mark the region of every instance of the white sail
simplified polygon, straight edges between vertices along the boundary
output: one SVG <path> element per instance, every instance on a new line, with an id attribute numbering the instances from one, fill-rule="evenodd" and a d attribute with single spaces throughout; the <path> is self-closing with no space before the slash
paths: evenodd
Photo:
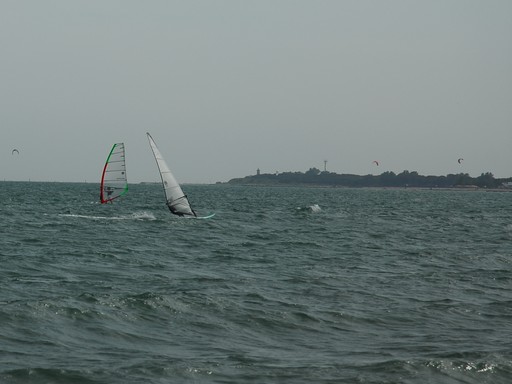
<path id="1" fill-rule="evenodd" d="M 113 145 L 105 163 L 101 179 L 100 194 L 100 199 L 102 204 L 105 203 L 110 202 L 126 193 L 128 189 L 125 160 L 125 150 L 124 143 L 117 143 Z"/>
<path id="2" fill-rule="evenodd" d="M 148 139 L 156 161 L 161 177 L 167 204 L 171 213 L 181 216 L 187 215 L 192 216 L 196 216 L 195 212 L 192 209 L 189 202 L 162 156 L 154 141 L 149 133 L 147 133 Z"/>

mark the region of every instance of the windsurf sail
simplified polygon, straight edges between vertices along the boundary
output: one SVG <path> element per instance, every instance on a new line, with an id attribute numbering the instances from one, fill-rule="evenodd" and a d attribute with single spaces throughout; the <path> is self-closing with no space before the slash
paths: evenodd
<path id="1" fill-rule="evenodd" d="M 101 204 L 109 202 L 125 194 L 128 189 L 125 160 L 125 148 L 124 143 L 115 143 L 113 146 L 107 158 L 103 171 L 101 181 L 100 198 Z"/>
<path id="2" fill-rule="evenodd" d="M 180 186 L 171 172 L 154 141 L 149 133 L 147 133 L 148 140 L 156 161 L 160 174 L 164 190 L 167 205 L 171 213 L 180 216 L 189 216 L 198 217 L 191 207 L 188 198 L 183 192 Z"/>

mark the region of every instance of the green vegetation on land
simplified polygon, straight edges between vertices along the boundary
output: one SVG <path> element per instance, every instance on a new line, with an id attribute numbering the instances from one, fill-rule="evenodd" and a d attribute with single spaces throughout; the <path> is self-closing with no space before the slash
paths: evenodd
<path id="1" fill-rule="evenodd" d="M 365 175 L 341 174 L 325 171 L 321 171 L 316 168 L 311 168 L 305 172 L 288 172 L 272 174 L 260 174 L 233 179 L 228 182 L 232 184 L 279 185 L 303 185 L 351 187 L 407 187 L 430 188 L 453 188 L 455 187 L 504 188 L 504 183 L 511 182 L 512 178 L 502 179 L 495 178 L 491 172 L 483 173 L 477 177 L 472 177 L 468 174 L 464 173 L 456 174 L 451 174 L 444 176 L 423 176 L 414 171 L 410 172 L 406 170 L 398 174 L 391 172 L 385 172 L 379 175 Z"/>

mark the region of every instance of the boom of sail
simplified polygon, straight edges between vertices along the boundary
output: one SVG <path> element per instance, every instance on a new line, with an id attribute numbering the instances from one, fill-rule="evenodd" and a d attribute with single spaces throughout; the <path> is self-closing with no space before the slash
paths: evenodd
<path id="1" fill-rule="evenodd" d="M 102 204 L 109 202 L 125 194 L 128 189 L 125 160 L 125 148 L 124 143 L 115 143 L 113 146 L 107 158 L 102 174 L 100 192 L 100 200 Z"/>
<path id="2" fill-rule="evenodd" d="M 171 213 L 180 216 L 189 216 L 198 217 L 191 207 L 187 197 L 186 197 L 162 156 L 154 141 L 149 133 L 147 133 L 148 140 L 156 161 L 160 174 L 166 199 L 166 203 Z"/>

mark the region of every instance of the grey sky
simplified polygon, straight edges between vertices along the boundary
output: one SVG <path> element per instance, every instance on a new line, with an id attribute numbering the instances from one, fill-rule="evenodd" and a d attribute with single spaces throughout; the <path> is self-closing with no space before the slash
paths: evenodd
<path id="1" fill-rule="evenodd" d="M 144 132 L 149 130 L 179 182 L 216 182 L 255 173 L 258 167 L 262 172 L 305 171 L 311 167 L 322 168 L 326 159 L 328 171 L 361 174 L 408 170 L 437 175 L 463 172 L 475 176 L 489 171 L 498 177 L 512 177 L 512 1 L 434 0 L 425 1 L 395 0 L 330 0 L 179 1 L 83 0 L 0 0 L 0 180 L 97 181 L 110 147 L 116 142 L 125 142 L 129 182 L 152 181 L 160 178 Z M 19 156 L 10 154 L 13 148 L 19 148 Z"/>

